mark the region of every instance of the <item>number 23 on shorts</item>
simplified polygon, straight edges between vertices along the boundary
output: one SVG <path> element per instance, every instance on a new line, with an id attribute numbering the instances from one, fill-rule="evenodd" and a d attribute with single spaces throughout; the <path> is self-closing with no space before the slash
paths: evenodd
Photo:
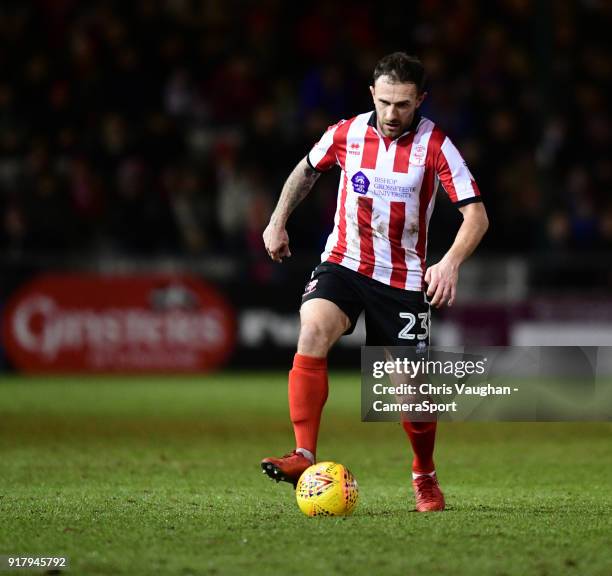
<path id="1" fill-rule="evenodd" d="M 426 311 L 417 315 L 409 312 L 399 312 L 399 317 L 407 321 L 407 322 L 398 334 L 398 338 L 408 340 L 427 340 L 429 333 L 429 315 Z M 423 331 L 417 334 L 411 332 L 415 326 L 417 322 L 417 317 L 420 321 L 420 326 Z"/>

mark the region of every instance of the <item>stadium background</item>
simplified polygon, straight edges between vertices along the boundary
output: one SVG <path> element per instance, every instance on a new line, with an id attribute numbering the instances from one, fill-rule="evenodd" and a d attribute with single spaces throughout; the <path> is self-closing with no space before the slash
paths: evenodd
<path id="1" fill-rule="evenodd" d="M 483 195 L 492 225 L 482 245 L 462 270 L 457 306 L 434 314 L 433 341 L 440 344 L 612 344 L 612 127 L 610 116 L 612 65 L 608 52 L 612 5 L 601 1 L 438 1 L 373 4 L 313 1 L 306 3 L 174 0 L 133 2 L 42 0 L 0 6 L 0 304 L 2 316 L 2 449 L 22 463 L 4 470 L 5 500 L 18 510 L 32 498 L 27 486 L 40 470 L 33 460 L 46 457 L 49 439 L 99 439 L 100 430 L 126 442 L 125 454 L 100 443 L 111 462 L 130 462 L 129 447 L 141 451 L 142 434 L 188 460 L 197 452 L 200 435 L 220 436 L 205 457 L 221 458 L 223 445 L 256 462 L 265 450 L 284 449 L 289 438 L 283 395 L 285 376 L 296 343 L 298 298 L 330 230 L 336 198 L 337 174 L 323 176 L 288 224 L 293 257 L 281 266 L 269 262 L 260 238 L 286 175 L 329 124 L 372 108 L 368 90 L 373 64 L 383 55 L 398 48 L 421 56 L 429 72 L 428 97 L 422 110 L 442 126 L 463 153 Z M 163 343 L 154 327 L 135 344 L 108 336 L 95 314 L 121 311 L 197 315 L 209 306 L 218 320 L 195 353 L 185 338 Z M 55 298 L 56 326 L 66 339 L 58 355 L 16 337 L 15 309 L 49 293 Z M 430 230 L 429 261 L 442 254 L 453 238 L 460 218 L 441 190 Z M 502 426 L 482 433 L 524 451 L 523 444 L 543 447 L 532 459 L 564 458 L 541 429 L 513 431 Z M 579 444 L 569 442 L 566 456 L 585 470 L 595 469 L 598 446 L 609 436 L 609 428 L 555 428 L 558 439 L 583 434 L 593 445 L 593 460 L 586 459 Z M 2 554 L 16 541 L 32 552 L 36 527 L 17 514 L 11 526 L 20 537 L 2 533 Z M 358 369 L 360 334 L 333 352 L 332 367 Z M 48 541 L 74 551 L 90 549 L 68 519 L 68 536 Z M 233 435 L 254 429 L 267 443 L 245 452 Z M 193 380 L 147 376 L 156 368 L 147 359 L 165 356 L 169 363 L 156 365 L 161 372 L 193 372 Z M 358 401 L 355 375 L 337 379 L 350 407 Z M 78 445 L 72 454 L 77 478 L 84 478 L 88 450 Z M 20 372 L 74 372 L 79 378 L 19 377 Z M 482 436 L 469 426 L 449 444 L 460 455 L 462 434 L 473 443 Z M 144 377 L 107 380 L 95 371 L 144 372 Z M 28 325 L 37 342 L 48 318 L 33 314 Z M 46 499 L 39 517 L 53 525 L 54 507 Z M 334 402 L 342 425 L 352 430 L 346 406 Z M 90 554 L 80 570 L 106 573 Z M 234 432 L 226 421 L 234 412 L 244 425 Z M 213 515 L 208 528 L 214 532 L 226 517 Z M 278 514 L 271 490 L 260 497 Z M 353 448 L 343 453 L 357 460 L 364 455 Z M 205 466 L 213 485 L 224 481 Z M 68 315 L 82 313 L 77 328 Z M 241 514 L 236 500 L 228 515 Z M 108 574 L 123 569 L 109 562 Z M 189 506 L 177 495 L 182 513 Z M 364 432 L 355 432 L 367 449 Z M 155 434 L 168 433 L 168 444 Z"/>
<path id="2" fill-rule="evenodd" d="M 429 71 L 429 95 L 423 111 L 439 122 L 462 150 L 484 196 L 492 225 L 477 255 L 463 268 L 457 309 L 437 314 L 433 337 L 438 343 L 539 344 L 565 336 L 563 343 L 604 344 L 612 321 L 610 255 L 612 241 L 610 92 L 611 65 L 606 51 L 610 9 L 605 2 L 406 3 L 389 9 L 393 18 L 371 12 L 368 3 L 341 4 L 314 2 L 300 9 L 280 2 L 73 2 L 65 0 L 4 6 L 1 17 L 3 78 L 0 84 L 0 162 L 2 269 L 1 299 L 5 302 L 24 280 L 46 271 L 89 271 L 107 273 L 184 271 L 222 288 L 237 313 L 238 346 L 228 365 L 286 364 L 294 345 L 298 297 L 329 232 L 336 198 L 337 174 L 325 177 L 289 223 L 294 258 L 282 267 L 269 262 L 260 237 L 287 173 L 330 123 L 370 108 L 368 86 L 373 65 L 380 55 L 400 47 L 421 55 Z M 429 254 L 433 261 L 450 243 L 460 219 L 441 191 L 430 235 Z M 354 354 L 338 359 L 350 366 Z M 261 354 L 272 345 L 279 353 Z"/>

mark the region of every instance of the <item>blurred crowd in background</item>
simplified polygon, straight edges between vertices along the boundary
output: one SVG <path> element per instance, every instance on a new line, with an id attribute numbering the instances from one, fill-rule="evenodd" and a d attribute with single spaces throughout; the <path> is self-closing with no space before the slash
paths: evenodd
<path id="1" fill-rule="evenodd" d="M 287 174 L 332 122 L 372 109 L 368 87 L 375 62 L 386 53 L 400 49 L 421 56 L 429 73 L 428 96 L 422 111 L 441 126 L 461 150 L 482 191 L 492 224 L 483 248 L 484 254 L 604 253 L 612 248 L 612 128 L 608 103 L 612 100 L 612 64 L 608 48 L 612 17 L 612 3 L 603 1 L 424 1 L 378 5 L 368 2 L 337 3 L 319 0 L 296 4 L 273 0 L 253 2 L 225 0 L 106 1 L 42 0 L 0 6 L 0 238 L 3 254 L 18 259 L 32 254 L 131 255 L 235 255 L 265 258 L 260 238 Z M 321 177 L 313 196 L 298 209 L 290 227 L 293 252 L 319 253 L 332 224 L 338 175 Z M 442 210 L 436 228 L 456 230 L 455 212 Z"/>

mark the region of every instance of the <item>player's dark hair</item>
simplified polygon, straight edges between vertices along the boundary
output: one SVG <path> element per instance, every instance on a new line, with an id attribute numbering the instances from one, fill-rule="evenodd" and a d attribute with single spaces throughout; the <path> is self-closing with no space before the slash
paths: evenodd
<path id="1" fill-rule="evenodd" d="M 404 52 L 395 52 L 385 56 L 376 64 L 373 75 L 373 79 L 374 85 L 380 76 L 388 76 L 393 82 L 402 83 L 415 83 L 420 94 L 424 89 L 426 79 L 424 66 L 419 59 Z"/>

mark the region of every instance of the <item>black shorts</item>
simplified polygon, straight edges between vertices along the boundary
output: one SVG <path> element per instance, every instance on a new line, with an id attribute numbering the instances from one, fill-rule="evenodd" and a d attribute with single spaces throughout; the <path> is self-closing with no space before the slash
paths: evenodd
<path id="1" fill-rule="evenodd" d="M 351 325 L 345 334 L 351 334 L 361 313 L 365 311 L 366 339 L 366 346 L 414 346 L 425 349 L 429 344 L 430 308 L 423 291 L 410 291 L 392 287 L 347 268 L 336 264 L 325 262 L 316 267 L 302 297 L 302 303 L 315 298 L 326 299 L 336 304 L 349 318 Z"/>

